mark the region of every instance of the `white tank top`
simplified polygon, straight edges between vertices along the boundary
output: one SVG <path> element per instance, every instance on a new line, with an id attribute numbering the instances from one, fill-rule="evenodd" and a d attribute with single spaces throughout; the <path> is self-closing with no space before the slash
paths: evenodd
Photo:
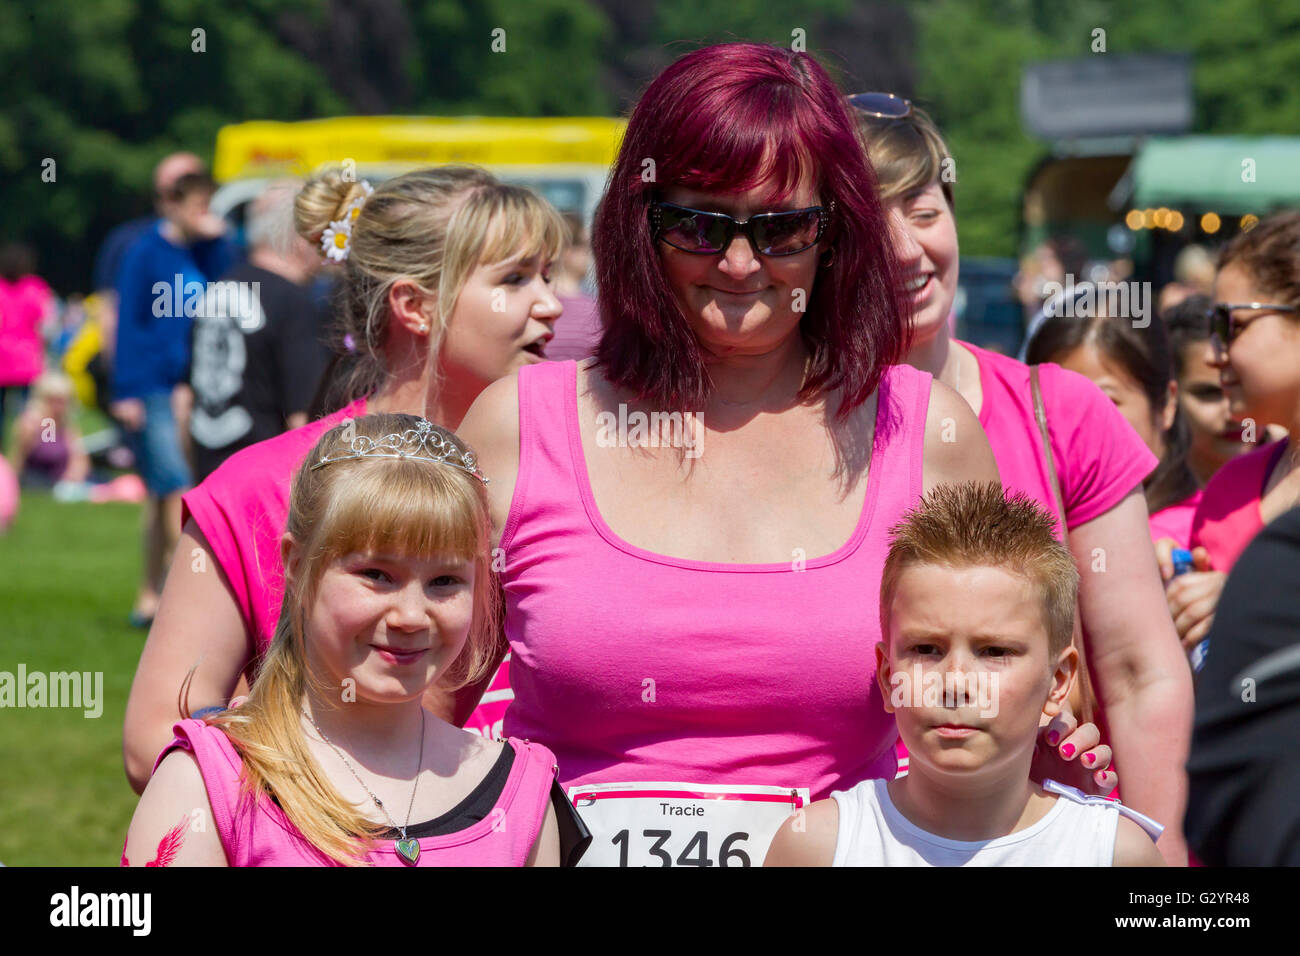
<path id="1" fill-rule="evenodd" d="M 866 780 L 847 791 L 834 791 L 831 795 L 839 805 L 839 826 L 833 866 L 1112 866 L 1119 812 L 1115 806 L 1086 805 L 1061 796 L 1043 818 L 1025 829 L 1000 838 L 973 842 L 955 841 L 932 834 L 911 823 L 897 809 L 889 796 L 886 779 Z"/>

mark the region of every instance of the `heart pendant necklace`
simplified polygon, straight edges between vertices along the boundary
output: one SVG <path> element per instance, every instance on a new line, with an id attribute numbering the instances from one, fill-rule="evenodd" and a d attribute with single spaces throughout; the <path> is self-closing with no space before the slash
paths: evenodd
<path id="1" fill-rule="evenodd" d="M 400 838 L 394 841 L 394 847 L 400 859 L 407 865 L 416 865 L 420 855 L 420 845 L 418 839 L 408 839 L 407 832 L 415 795 L 418 790 L 419 778 L 422 770 L 425 718 L 421 710 L 421 730 L 419 760 L 410 802 L 406 817 L 406 824 L 400 827 L 394 822 L 381 801 L 366 785 L 351 763 L 339 748 L 331 742 L 319 727 L 305 708 L 302 712 L 311 723 L 322 740 L 333 749 L 357 781 L 388 820 L 391 829 L 400 832 Z"/>

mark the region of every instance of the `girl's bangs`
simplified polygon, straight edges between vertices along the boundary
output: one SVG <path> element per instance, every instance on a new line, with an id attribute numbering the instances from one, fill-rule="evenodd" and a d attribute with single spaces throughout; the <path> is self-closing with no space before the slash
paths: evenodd
<path id="1" fill-rule="evenodd" d="M 419 461 L 375 458 L 329 467 L 349 467 L 349 474 L 336 476 L 335 490 L 316 536 L 322 550 L 334 558 L 353 553 L 379 553 L 410 556 L 444 555 L 459 560 L 472 561 L 484 555 L 487 543 L 482 537 L 482 505 L 469 483 L 478 480 L 467 475 L 463 479 L 450 473 L 455 466 Z"/>
<path id="2" fill-rule="evenodd" d="M 521 187 L 506 187 L 502 194 L 495 196 L 492 204 L 490 225 L 479 257 L 479 263 L 493 264 L 510 260 L 526 260 L 541 256 L 547 261 L 557 258 L 568 242 L 568 230 L 561 216 L 546 200 Z"/>

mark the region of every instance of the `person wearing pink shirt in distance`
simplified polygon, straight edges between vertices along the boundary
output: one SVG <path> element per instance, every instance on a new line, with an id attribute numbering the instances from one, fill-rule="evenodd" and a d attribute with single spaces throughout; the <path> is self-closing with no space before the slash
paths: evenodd
<path id="1" fill-rule="evenodd" d="M 335 426 L 316 443 L 295 476 L 282 548 L 286 577 L 283 611 L 260 675 L 243 705 L 204 720 L 180 720 L 136 809 L 122 854 L 122 865 L 295 866 L 558 866 L 559 831 L 553 804 L 554 755 L 529 741 L 491 742 L 426 713 L 421 700 L 436 682 L 451 688 L 482 677 L 491 663 L 498 627 L 484 480 L 470 452 L 450 433 L 414 416 L 377 413 Z M 191 826 L 198 807 L 211 825 Z"/>
<path id="2" fill-rule="evenodd" d="M 279 617 L 282 575 L 279 547 L 293 471 L 320 434 L 347 418 L 385 410 L 419 414 L 445 427 L 456 428 L 472 402 L 488 383 L 525 365 L 542 363 L 561 307 L 550 287 L 550 267 L 564 247 L 565 227 L 557 211 L 529 189 L 504 184 L 477 166 L 449 166 L 419 170 L 385 181 L 372 191 L 335 168 L 314 176 L 296 198 L 296 229 L 343 268 L 339 337 L 352 346 L 348 363 L 334 374 L 330 415 L 238 452 L 184 498 L 185 526 L 159 610 L 141 657 L 127 706 L 123 746 L 128 779 L 141 792 L 160 749 L 170 741 L 178 688 L 189 679 L 189 698 L 199 708 L 225 706 L 271 640 Z M 498 699 L 473 720 L 472 708 L 452 713 L 450 698 L 435 690 L 427 703 L 438 715 L 492 737 L 508 702 L 507 672 L 503 668 L 491 683 Z M 350 235 L 341 224 L 351 218 Z"/>
<path id="3" fill-rule="evenodd" d="M 1234 417 L 1253 427 L 1257 441 L 1261 440 L 1266 426 L 1285 426 L 1292 438 L 1261 446 L 1224 464 L 1207 484 L 1193 521 L 1191 541 L 1196 570 L 1174 577 L 1170 543 L 1164 541 L 1158 548 L 1161 571 L 1167 582 L 1168 605 L 1186 650 L 1191 653 L 1209 633 L 1226 576 L 1246 546 L 1264 526 L 1300 502 L 1300 460 L 1294 439 L 1300 424 L 1300 211 L 1288 211 L 1271 216 L 1229 242 L 1220 253 L 1211 312 L 1212 337 L 1205 359 L 1218 370 Z"/>
<path id="4" fill-rule="evenodd" d="M 1159 458 L 1159 466 L 1143 481 L 1152 542 L 1169 537 L 1185 549 L 1190 538 L 1192 518 L 1202 494 L 1187 458 L 1191 435 L 1180 405 L 1168 336 L 1162 319 L 1153 316 L 1143 329 L 1131 319 L 1100 314 L 1088 317 L 1054 315 L 1040 324 L 1025 354 L 1031 364 L 1052 362 L 1090 379 L 1109 398 L 1150 451 Z"/>
<path id="5" fill-rule="evenodd" d="M 1186 865 L 1186 847 L 1178 825 L 1186 799 L 1185 759 L 1189 749 L 1193 698 L 1190 675 L 1169 618 L 1152 549 L 1142 482 L 1156 465 L 1156 459 L 1097 387 L 1080 375 L 1049 365 L 1041 368 L 1041 389 L 1072 552 L 1081 571 L 1080 612 L 1088 665 L 1106 731 L 1124 781 L 1124 800 L 1147 815 L 1170 823 L 1158 845 L 1170 865 Z M 1048 509 L 1059 511 L 1031 398 L 1030 369 L 1022 363 L 951 338 L 947 322 L 957 288 L 959 254 L 953 202 L 954 160 L 934 122 L 908 101 L 892 94 L 874 93 L 849 97 L 887 208 L 899 225 L 895 232 L 911 295 L 913 331 L 904 361 L 931 374 L 961 395 L 986 432 L 1005 488 L 1024 492 Z"/>

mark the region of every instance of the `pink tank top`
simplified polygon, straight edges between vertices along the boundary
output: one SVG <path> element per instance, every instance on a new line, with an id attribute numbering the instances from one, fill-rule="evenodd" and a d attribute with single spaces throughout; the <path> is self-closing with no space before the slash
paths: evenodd
<path id="1" fill-rule="evenodd" d="M 646 780 L 809 789 L 814 800 L 866 778 L 894 776 L 896 730 L 876 684 L 875 646 L 880 639 L 878 601 L 888 531 L 921 494 L 925 420 L 932 376 L 906 366 L 891 367 L 882 379 L 867 489 L 858 524 L 847 542 L 831 554 L 778 564 L 721 564 L 651 554 L 622 540 L 605 524 L 594 501 L 578 429 L 576 362 L 530 365 L 519 372 L 520 458 L 517 484 L 501 542 L 514 700 L 505 718 L 506 733 L 544 742 L 557 756 L 563 786 Z"/>
<path id="2" fill-rule="evenodd" d="M 230 866 L 337 866 L 308 842 L 274 802 L 262 795 L 255 809 L 240 791 L 241 758 L 224 732 L 201 721 L 189 719 L 174 724 L 175 739 L 159 756 L 158 763 L 172 750 L 180 747 L 192 753 L 199 765 L 220 839 Z M 440 836 L 419 838 L 418 866 L 523 866 L 540 832 L 546 814 L 554 773 L 554 756 L 542 745 L 511 739 L 508 744 L 517 752 L 503 791 L 490 814 L 464 830 Z M 404 866 L 391 841 L 384 840 L 364 858 L 372 866 Z"/>

